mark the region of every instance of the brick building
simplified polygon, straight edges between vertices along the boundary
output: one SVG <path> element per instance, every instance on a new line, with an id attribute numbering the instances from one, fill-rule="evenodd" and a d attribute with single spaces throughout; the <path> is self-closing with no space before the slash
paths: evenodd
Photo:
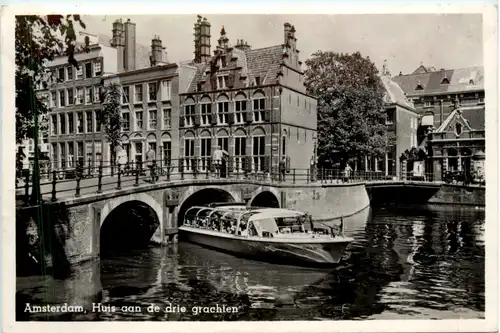
<path id="1" fill-rule="evenodd" d="M 286 157 L 288 168 L 307 169 L 314 160 L 316 133 L 316 99 L 308 95 L 303 84 L 303 74 L 296 45 L 295 28 L 288 23 L 284 23 L 284 40 L 282 44 L 253 50 L 244 40 L 238 40 L 235 46 L 231 46 L 223 26 L 214 55 L 210 56 L 210 24 L 200 18 L 195 25 L 195 57 L 192 66 L 197 70 L 185 93 L 180 93 L 181 118 L 179 123 L 180 145 L 180 155 L 184 160 L 184 167 L 188 172 L 195 166 L 193 161 L 198 161 L 197 170 L 202 171 L 209 167 L 209 159 L 217 145 L 228 151 L 230 157 L 229 169 L 235 169 L 266 173 L 277 169 L 280 158 Z"/>
<path id="2" fill-rule="evenodd" d="M 83 161 L 85 166 L 95 167 L 101 160 L 108 161 L 110 157 L 110 149 L 103 132 L 101 117 L 101 108 L 99 95 L 102 77 L 106 74 L 133 70 L 140 66 L 144 66 L 144 49 L 141 45 L 139 53 L 135 40 L 135 24 L 129 21 L 123 23 L 119 20 L 113 24 L 113 39 L 82 33 L 77 37 L 77 43 L 82 45 L 87 38 L 90 44 L 88 52 L 82 50 L 75 53 L 75 58 L 78 63 L 78 67 L 68 64 L 67 57 L 59 57 L 48 63 L 47 67 L 52 74 L 53 79 L 47 91 L 50 109 L 48 117 L 51 167 L 57 170 L 70 170 L 76 166 L 76 161 Z"/>
<path id="3" fill-rule="evenodd" d="M 459 171 L 472 172 L 473 161 L 484 157 L 485 139 L 484 69 L 480 67 L 447 70 L 443 69 L 439 70 L 421 65 L 411 74 L 405 75 L 401 74 L 393 78 L 403 90 L 408 98 L 412 100 L 421 118 L 418 130 L 418 143 L 419 147 L 426 150 L 429 157 L 427 168 L 428 172 L 434 173 L 434 177 L 439 180 L 446 171 Z"/>

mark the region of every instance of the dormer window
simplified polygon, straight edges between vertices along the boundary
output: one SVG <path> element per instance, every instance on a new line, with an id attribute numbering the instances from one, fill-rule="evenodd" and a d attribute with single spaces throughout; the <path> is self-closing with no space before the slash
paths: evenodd
<path id="1" fill-rule="evenodd" d="M 448 78 L 445 77 L 445 79 L 444 77 L 441 83 L 442 84 L 449 84 L 450 83 L 448 79 Z"/>
<path id="2" fill-rule="evenodd" d="M 220 89 L 225 89 L 227 86 L 227 81 L 228 77 L 226 76 L 219 76 L 217 79 L 217 88 Z"/>
<path id="3" fill-rule="evenodd" d="M 462 133 L 462 124 L 460 123 L 456 123 L 455 128 L 455 132 L 456 136 L 460 136 Z"/>
<path id="4" fill-rule="evenodd" d="M 469 85 L 474 85 L 475 83 L 473 79 L 470 79 L 469 81 Z"/>
<path id="5" fill-rule="evenodd" d="M 222 58 L 220 58 L 217 60 L 217 64 L 219 68 L 222 68 L 223 66 Z"/>
<path id="6" fill-rule="evenodd" d="M 261 83 L 260 76 L 256 76 L 254 79 L 254 84 L 255 86 L 259 86 Z"/>
<path id="7" fill-rule="evenodd" d="M 423 86 L 420 84 L 419 83 L 415 89 L 416 90 L 423 90 Z"/>

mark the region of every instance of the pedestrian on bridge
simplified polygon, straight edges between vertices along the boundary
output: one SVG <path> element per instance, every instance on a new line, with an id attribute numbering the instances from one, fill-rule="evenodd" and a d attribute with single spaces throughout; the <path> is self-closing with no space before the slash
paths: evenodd
<path id="1" fill-rule="evenodd" d="M 154 168 L 156 163 L 155 162 L 156 153 L 155 152 L 152 148 L 152 144 L 151 146 L 150 144 L 149 149 L 146 154 L 146 164 L 150 172 L 151 180 L 152 183 L 155 179 L 153 178 L 157 177 L 154 175 L 153 168 Z"/>
<path id="2" fill-rule="evenodd" d="M 126 150 L 120 145 L 118 145 L 116 151 L 116 163 L 118 167 L 118 172 L 120 172 L 123 176 L 124 170 L 125 172 L 125 167 L 128 162 L 128 158 Z"/>
<path id="3" fill-rule="evenodd" d="M 213 161 L 216 174 L 216 177 L 219 178 L 221 173 L 222 164 L 222 160 L 224 156 L 225 155 L 229 156 L 229 153 L 221 148 L 220 144 L 215 150 L 213 154 Z"/>

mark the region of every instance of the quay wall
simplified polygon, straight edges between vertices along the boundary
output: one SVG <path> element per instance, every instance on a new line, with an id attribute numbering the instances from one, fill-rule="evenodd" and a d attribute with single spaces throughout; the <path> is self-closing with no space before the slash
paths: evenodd
<path id="1" fill-rule="evenodd" d="M 358 183 L 356 184 L 334 184 L 318 186 L 303 186 L 299 188 L 282 188 L 283 194 L 286 198 L 286 205 L 281 205 L 285 208 L 295 209 L 303 211 L 310 212 L 315 219 L 334 219 L 353 215 L 365 209 L 371 204 L 364 184 Z"/>
<path id="2" fill-rule="evenodd" d="M 485 206 L 485 193 L 486 191 L 485 187 L 473 186 L 468 186 L 448 184 L 443 184 L 439 189 L 428 201 L 428 203 L 433 204 L 467 205 L 474 206 Z"/>

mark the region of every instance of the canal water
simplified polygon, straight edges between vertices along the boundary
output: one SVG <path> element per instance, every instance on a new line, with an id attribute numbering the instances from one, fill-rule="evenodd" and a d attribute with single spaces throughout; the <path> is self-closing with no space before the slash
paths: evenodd
<path id="1" fill-rule="evenodd" d="M 338 267 L 327 269 L 310 269 L 287 266 L 279 266 L 239 258 L 182 242 L 175 248 L 150 247 L 146 249 L 111 254 L 99 263 L 87 263 L 80 266 L 68 277 L 61 279 L 37 276 L 17 277 L 16 308 L 17 320 L 297 320 L 416 319 L 439 319 L 484 318 L 485 292 L 484 211 L 475 209 L 437 206 L 405 207 L 368 208 L 345 223 L 346 233 L 355 239 L 346 252 L 343 261 Z M 31 306 L 48 304 L 82 306 L 86 312 L 78 313 L 31 313 L 26 310 L 26 302 Z"/>

